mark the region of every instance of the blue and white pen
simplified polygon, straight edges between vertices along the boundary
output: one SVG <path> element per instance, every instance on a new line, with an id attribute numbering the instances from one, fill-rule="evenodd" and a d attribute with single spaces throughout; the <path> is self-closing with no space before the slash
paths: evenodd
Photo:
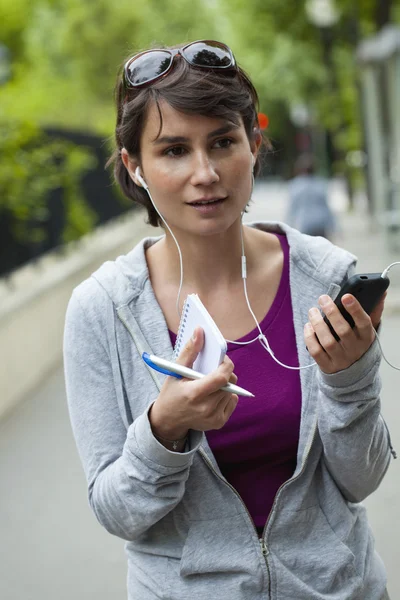
<path id="1" fill-rule="evenodd" d="M 175 363 L 148 353 L 143 352 L 142 357 L 146 364 L 155 370 L 162 373 L 179 379 L 183 378 L 194 379 L 202 379 L 205 375 L 187 367 Z M 221 388 L 222 390 L 246 397 L 254 397 L 254 395 L 248 391 L 232 383 L 228 383 L 227 385 Z"/>

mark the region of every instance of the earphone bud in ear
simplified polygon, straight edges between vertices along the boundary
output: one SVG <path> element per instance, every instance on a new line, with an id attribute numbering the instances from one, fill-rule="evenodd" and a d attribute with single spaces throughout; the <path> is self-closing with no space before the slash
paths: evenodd
<path id="1" fill-rule="evenodd" d="M 141 175 L 140 171 L 140 167 L 138 166 L 135 170 L 135 177 L 144 188 L 146 191 L 148 188 L 148 187 L 145 181 Z"/>
<path id="2" fill-rule="evenodd" d="M 252 154 L 251 153 L 252 161 L 252 167 L 254 168 L 256 161 L 256 159 L 254 155 Z"/>

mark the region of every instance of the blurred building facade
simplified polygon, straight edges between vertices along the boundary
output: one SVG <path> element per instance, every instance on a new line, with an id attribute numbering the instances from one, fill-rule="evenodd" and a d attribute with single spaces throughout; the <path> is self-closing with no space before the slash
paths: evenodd
<path id="1" fill-rule="evenodd" d="M 366 173 L 368 184 L 369 211 L 373 219 L 386 234 L 389 245 L 393 248 L 400 249 L 400 51 L 400 28 L 389 24 L 375 36 L 362 42 L 357 49 L 357 59 L 361 69 L 361 90 L 362 94 L 364 127 L 368 159 Z"/>

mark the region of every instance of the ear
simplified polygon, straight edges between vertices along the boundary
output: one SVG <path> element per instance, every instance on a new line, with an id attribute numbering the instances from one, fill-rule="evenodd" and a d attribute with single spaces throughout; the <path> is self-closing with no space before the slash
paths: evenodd
<path id="1" fill-rule="evenodd" d="M 131 178 L 137 186 L 143 187 L 141 183 L 138 179 L 135 173 L 136 170 L 139 165 L 138 161 L 135 160 L 130 157 L 128 152 L 125 148 L 121 148 L 121 157 L 122 161 L 128 172 Z"/>

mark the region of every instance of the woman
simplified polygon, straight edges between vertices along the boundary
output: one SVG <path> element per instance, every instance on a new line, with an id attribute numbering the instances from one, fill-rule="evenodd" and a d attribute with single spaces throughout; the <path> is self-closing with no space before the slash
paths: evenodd
<path id="1" fill-rule="evenodd" d="M 243 227 L 241 219 L 252 192 L 253 171 L 258 173 L 261 137 L 257 121 L 257 94 L 225 45 L 207 40 L 169 51 L 148 51 L 129 59 L 117 84 L 116 150 L 113 156 L 116 179 L 127 196 L 146 207 L 151 225 L 166 224 L 164 236 L 142 240 L 129 254 L 105 265 L 74 290 L 67 313 L 65 336 L 65 374 L 72 425 L 88 481 L 90 504 L 100 523 L 111 533 L 127 540 L 129 599 L 253 600 L 258 598 L 319 600 L 331 598 L 373 600 L 385 598 L 386 575 L 380 558 L 376 555 L 364 508 L 358 503 L 377 488 L 391 460 L 388 435 L 380 415 L 379 351 L 374 330 L 382 316 L 383 300 L 369 317 L 349 295 L 345 303 L 357 326 L 352 331 L 331 300 L 354 266 L 354 257 L 320 238 L 311 239 L 283 224 L 262 223 Z M 166 378 L 148 369 L 140 356 L 144 350 L 171 359 L 183 299 L 191 292 L 197 292 L 229 343 L 228 355 L 216 371 L 197 381 Z M 203 345 L 203 332 L 199 327 L 177 361 L 190 367 Z M 252 401 L 220 390 L 227 382 L 234 381 L 256 394 Z M 247 260 L 247 303 L 241 271 L 241 233 Z M 317 300 L 342 340 L 336 343 L 315 304 Z M 183 283 L 176 238 L 183 258 Z"/>

